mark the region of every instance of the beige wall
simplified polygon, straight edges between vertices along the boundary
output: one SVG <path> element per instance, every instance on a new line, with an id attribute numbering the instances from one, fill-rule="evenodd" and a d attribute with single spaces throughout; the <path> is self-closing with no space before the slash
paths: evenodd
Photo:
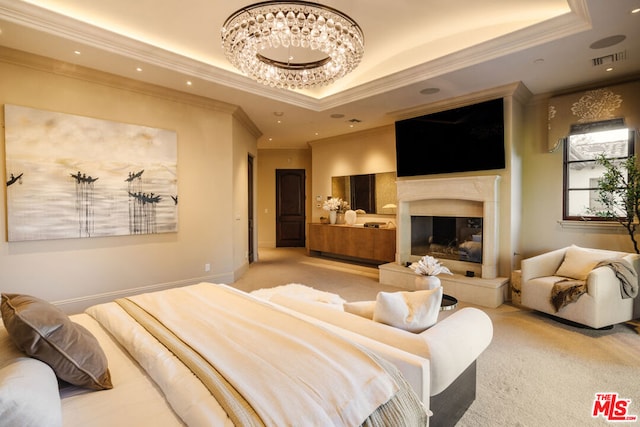
<path id="1" fill-rule="evenodd" d="M 257 146 L 255 134 L 246 127 L 246 117 L 242 116 L 240 121 L 235 116 L 232 124 L 233 158 L 232 166 L 233 180 L 232 193 L 233 201 L 233 240 L 234 244 L 233 261 L 235 268 L 234 277 L 239 277 L 248 267 L 249 240 L 248 235 L 249 205 L 248 194 L 248 158 L 250 154 L 254 159 L 254 169 L 257 153 Z M 257 248 L 256 238 L 257 232 L 254 226 L 254 244 L 253 253 Z M 255 189 L 256 187 L 257 177 L 254 170 L 253 183 Z M 253 205 L 255 218 L 256 197 L 254 193 Z"/>
<path id="2" fill-rule="evenodd" d="M 58 303 L 68 311 L 76 311 L 87 304 L 142 290 L 192 283 L 202 280 L 230 282 L 247 268 L 247 186 L 246 161 L 249 153 L 256 156 L 255 190 L 256 240 L 260 246 L 275 246 L 275 169 L 305 169 L 307 173 L 307 219 L 315 221 L 327 213 L 316 206 L 316 195 L 324 198 L 331 193 L 331 176 L 395 171 L 394 127 L 388 126 L 314 142 L 309 150 L 256 150 L 256 142 L 259 132 L 247 117 L 236 107 L 187 94 L 158 88 L 65 64 L 2 49 L 0 53 L 0 102 L 174 130 L 178 137 L 179 232 L 166 234 L 6 243 L 6 196 L 0 198 L 0 292 L 28 293 Z M 590 247 L 632 251 L 630 240 L 621 228 L 589 226 L 578 228 L 561 225 L 562 211 L 562 151 L 547 152 L 547 97 L 541 96 L 513 110 L 514 134 L 518 140 L 510 150 L 510 164 L 513 170 L 522 167 L 522 180 L 511 173 L 509 189 L 500 194 L 507 209 L 505 223 L 511 234 L 508 242 L 501 242 L 510 251 L 501 262 L 501 269 L 518 268 L 520 259 L 573 243 Z M 4 149 L 0 153 L 0 164 L 4 170 Z M 211 272 L 204 272 L 205 263 L 211 264 Z"/>
<path id="3" fill-rule="evenodd" d="M 332 194 L 331 183 L 331 177 L 336 176 L 391 172 L 396 171 L 395 148 L 395 125 L 391 125 L 318 141 L 312 142 L 312 159 L 313 163 L 312 178 L 312 209 L 311 222 L 319 222 L 321 216 L 327 216 L 327 212 L 317 205 L 322 203 L 317 201 L 318 196 L 323 200 Z M 379 220 L 385 221 L 395 220 L 395 215 L 369 215 L 359 217 L 358 222 Z"/>
<path id="4" fill-rule="evenodd" d="M 634 251 L 629 239 L 621 227 L 613 225 L 604 227 L 591 225 L 576 228 L 558 224 L 562 217 L 562 193 L 563 189 L 562 150 L 550 154 L 547 150 L 547 95 L 530 99 L 525 88 L 517 87 L 512 96 L 505 95 L 507 109 L 506 128 L 510 142 L 507 147 L 507 169 L 498 173 L 501 177 L 500 207 L 501 223 L 499 274 L 508 277 L 511 270 L 519 268 L 522 259 L 550 250 L 573 244 L 589 247 L 628 251 Z M 395 135 L 393 125 L 319 141 L 312 143 L 313 173 L 312 197 L 319 195 L 325 197 L 331 193 L 331 176 L 390 171 L 395 171 Z M 327 213 L 313 205 L 313 222 Z M 463 98 L 450 101 L 452 106 L 458 106 Z M 436 107 L 441 110 L 448 108 L 445 103 Z M 506 88 L 499 88 L 503 93 Z"/>
<path id="5" fill-rule="evenodd" d="M 536 98 L 527 105 L 524 137 L 525 141 L 523 149 L 522 218 L 521 233 L 521 260 L 540 253 L 572 244 L 588 247 L 633 252 L 633 247 L 627 234 L 621 226 L 600 226 L 592 224 L 582 224 L 578 226 L 562 225 L 563 155 L 561 146 L 554 152 L 549 152 L 547 142 L 547 102 L 549 97 L 542 96 Z"/>
<path id="6" fill-rule="evenodd" d="M 202 281 L 229 282 L 246 267 L 247 237 L 246 159 L 249 152 L 257 155 L 256 142 L 258 131 L 236 107 L 187 94 L 146 85 L 85 69 L 3 49 L 0 56 L 0 104 L 12 104 L 109 120 L 175 130 L 178 136 L 178 167 L 179 215 L 178 232 L 154 235 L 16 242 L 6 242 L 6 208 L 4 195 L 0 202 L 0 291 L 25 293 L 59 303 L 63 309 L 73 312 L 88 304 L 145 289 L 153 289 Z M 0 164 L 4 170 L 4 150 L 0 150 Z M 211 271 L 205 272 L 205 263 L 211 264 Z M 4 146 L 4 133 L 0 140 Z"/>
<path id="7" fill-rule="evenodd" d="M 262 149 L 258 151 L 257 168 L 257 199 L 256 220 L 258 227 L 258 247 L 276 247 L 276 169 L 304 169 L 306 173 L 307 221 L 310 217 L 311 207 L 311 153 L 310 149 Z"/>
<path id="8" fill-rule="evenodd" d="M 313 143 L 313 196 L 320 195 L 325 197 L 331 193 L 331 176 L 396 171 L 395 148 L 395 127 L 391 125 L 368 131 L 346 135 Z M 516 143 L 508 143 L 506 148 L 507 168 L 501 171 L 473 172 L 434 175 L 433 178 L 442 178 L 460 176 L 495 174 L 500 176 L 500 232 L 498 270 L 499 276 L 509 276 L 512 268 L 512 254 L 515 250 L 512 237 L 517 230 L 512 230 L 513 224 L 519 224 L 520 206 L 511 206 L 512 193 L 519 194 L 520 161 L 517 157 L 520 153 Z M 512 130 L 514 123 L 519 123 L 522 115 L 518 113 L 520 102 L 515 96 L 511 96 L 514 90 L 518 90 L 514 85 L 507 88 L 501 88 L 496 92 L 492 91 L 482 94 L 476 94 L 469 98 L 479 102 L 505 95 L 506 115 L 506 130 L 512 139 L 519 134 Z M 366 215 L 357 222 L 383 220 L 381 221 L 395 220 L 395 216 L 386 216 Z M 319 208 L 314 208 L 313 222 L 317 222 L 326 212 Z M 415 112 L 416 116 L 446 109 L 447 103 L 433 107 L 434 111 Z M 463 97 L 452 101 L 457 106 L 472 103 Z M 407 177 L 399 180 L 408 180 L 413 178 Z"/>

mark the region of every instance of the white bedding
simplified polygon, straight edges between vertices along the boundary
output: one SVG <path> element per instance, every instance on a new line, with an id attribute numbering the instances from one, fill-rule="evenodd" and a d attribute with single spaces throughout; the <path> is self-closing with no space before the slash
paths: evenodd
<path id="1" fill-rule="evenodd" d="M 109 390 L 91 391 L 76 387 L 65 388 L 60 391 L 63 426 L 151 426 L 155 427 L 192 426 L 233 426 L 232 421 L 199 378 L 115 301 L 89 308 L 86 313 L 71 316 L 72 321 L 83 326 L 95 337 L 106 355 L 114 387 Z M 413 420 L 398 422 L 413 425 L 421 417 L 424 422 L 425 408 L 406 382 L 395 369 L 389 370 L 388 362 L 376 359 L 375 371 L 371 371 L 371 360 L 362 361 L 363 354 L 347 356 L 353 349 L 343 352 L 331 348 L 328 353 L 319 349 L 334 346 L 335 335 L 326 332 L 333 328 L 322 325 L 320 335 L 332 335 L 318 340 L 317 351 L 323 355 L 320 364 L 330 367 L 326 373 L 308 375 L 296 365 L 297 358 L 282 358 L 284 342 L 274 346 L 270 338 L 257 344 L 249 343 L 247 354 L 260 354 L 260 347 L 276 348 L 274 359 L 287 360 L 279 369 L 287 376 L 299 377 L 315 384 L 308 388 L 319 396 L 320 407 L 335 397 L 334 391 L 349 398 L 344 401 L 364 403 L 368 383 L 378 383 L 382 390 L 395 396 L 388 402 L 389 397 L 378 394 L 378 398 L 385 404 L 368 419 L 375 425 L 389 425 L 390 420 Z M 290 333 L 295 330 L 292 337 L 297 345 L 314 347 L 316 339 L 307 322 L 298 323 L 303 316 L 286 309 L 282 311 L 271 303 L 259 300 L 233 288 L 222 285 L 203 284 L 206 291 L 210 287 L 222 287 L 234 297 L 214 308 L 223 312 L 220 316 L 233 318 L 225 327 L 221 318 L 208 323 L 206 319 L 200 326 L 205 329 L 223 328 L 231 336 L 245 333 L 244 341 L 261 340 L 251 331 L 263 327 L 247 323 L 234 332 L 229 329 L 251 317 L 259 324 L 273 315 L 269 311 L 276 310 L 279 322 L 265 328 L 274 330 L 277 335 Z M 428 361 L 408 359 L 406 354 L 397 354 L 397 350 L 362 341 L 363 337 L 356 336 L 353 340 L 396 363 L 404 373 L 423 378 L 422 372 L 428 371 Z M 279 383 L 269 376 L 258 395 L 267 406 L 279 399 L 275 396 L 282 391 Z M 246 368 L 243 361 L 231 366 L 233 371 L 247 371 L 239 373 L 249 385 L 244 392 L 251 392 L 256 383 L 252 374 L 257 368 Z M 289 417 L 288 412 L 304 414 L 305 410 L 298 407 L 293 397 L 279 400 L 284 413 L 277 416 Z M 232 311 L 243 304 L 233 298 L 249 298 L 251 309 L 235 317 L 224 308 Z M 208 336 L 218 351 L 221 345 L 234 345 L 233 339 L 227 341 L 224 333 L 218 337 Z M 173 295 L 169 291 L 170 296 L 159 308 L 159 313 L 175 310 Z M 370 365 L 367 369 L 343 367 L 343 356 L 358 365 Z M 303 422 L 279 423 L 285 418 L 277 418 L 266 423 L 270 425 L 309 425 Z M 334 378 L 338 372 L 349 377 L 345 385 Z M 194 298 L 222 298 L 218 295 L 200 295 L 196 293 Z M 190 308 L 196 301 L 182 301 L 182 307 Z M 354 381 L 351 371 L 360 372 L 361 378 Z M 199 317 L 212 317 L 206 308 Z M 296 325 L 291 328 L 281 326 L 282 321 Z M 308 371 L 322 370 L 315 365 L 309 365 Z M 52 392 L 52 399 L 58 401 L 55 387 Z M 379 402 L 370 401 L 369 405 L 376 409 Z M 423 381 L 416 385 L 418 390 L 424 388 Z M 184 327 L 198 331 L 187 322 Z M 384 371 L 378 371 L 379 364 L 385 365 Z M 352 417 L 345 425 L 354 424 Z M 235 382 L 238 375 L 234 372 L 232 376 Z M 389 383 L 387 378 L 389 374 L 393 377 Z M 363 412 L 370 410 L 360 406 Z"/>
<path id="2" fill-rule="evenodd" d="M 184 363 L 193 367 L 197 373 L 202 362 L 215 368 L 245 399 L 266 425 L 319 425 L 348 426 L 359 425 L 380 406 L 390 400 L 399 389 L 394 380 L 370 355 L 336 335 L 282 311 L 270 304 L 227 286 L 202 283 L 201 284 L 130 297 L 123 301 L 125 310 L 148 329 L 159 327 L 157 336 L 178 355 Z M 218 394 L 220 381 L 209 374 L 211 367 L 201 371 L 201 380 L 206 384 L 211 380 L 211 390 L 231 416 L 241 424 L 249 423 L 250 418 L 235 418 L 236 414 L 244 416 L 244 409 L 236 404 L 236 399 L 227 400 L 226 394 Z M 175 306 L 187 309 L 175 311 Z M 181 337 L 176 343 L 172 336 Z"/>
<path id="3" fill-rule="evenodd" d="M 182 364 L 170 351 L 151 336 L 138 324 L 115 302 L 111 302 L 88 308 L 87 312 L 98 320 L 126 349 L 138 362 L 157 384 L 166 397 L 165 406 L 167 401 L 180 415 L 186 424 L 193 427 L 204 426 L 232 426 L 233 424 L 219 404 L 191 371 Z M 114 390 L 118 388 L 114 384 Z M 188 393 L 183 392 L 188 389 Z"/>
<path id="4" fill-rule="evenodd" d="M 162 392 L 155 384 L 99 324 L 86 313 L 70 316 L 73 321 L 79 323 L 95 335 L 107 355 L 114 388 L 110 390 L 94 391 L 72 387 L 61 391 L 62 405 L 63 425 L 71 427 L 85 427 L 142 426 L 167 427 L 184 426 L 184 424 L 167 403 Z"/>

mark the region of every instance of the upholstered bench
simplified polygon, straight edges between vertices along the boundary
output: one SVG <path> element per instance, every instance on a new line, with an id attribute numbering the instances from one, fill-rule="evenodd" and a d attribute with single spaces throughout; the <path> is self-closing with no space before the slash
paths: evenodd
<path id="1" fill-rule="evenodd" d="M 433 415 L 429 422 L 431 426 L 455 425 L 475 398 L 476 382 L 476 359 L 490 344 L 493 333 L 493 327 L 490 318 L 481 310 L 469 307 L 448 312 L 447 317 L 421 333 L 414 333 L 374 321 L 361 316 L 340 310 L 335 304 L 307 300 L 276 292 L 270 297 L 270 301 L 308 316 L 338 327 L 348 333 L 355 333 L 409 353 L 429 360 L 430 406 Z"/>

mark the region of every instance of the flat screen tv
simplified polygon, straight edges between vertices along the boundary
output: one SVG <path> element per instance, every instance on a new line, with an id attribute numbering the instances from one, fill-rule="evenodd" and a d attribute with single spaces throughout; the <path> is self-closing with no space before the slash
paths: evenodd
<path id="1" fill-rule="evenodd" d="M 395 122 L 397 173 L 398 177 L 501 169 L 505 169 L 504 122 L 504 110 L 502 98 L 472 105 Z"/>

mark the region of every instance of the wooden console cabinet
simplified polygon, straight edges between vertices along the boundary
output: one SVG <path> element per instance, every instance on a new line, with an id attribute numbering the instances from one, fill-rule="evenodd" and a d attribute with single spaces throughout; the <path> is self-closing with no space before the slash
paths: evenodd
<path id="1" fill-rule="evenodd" d="M 309 227 L 309 251 L 337 255 L 375 262 L 395 262 L 396 242 L 396 230 L 385 228 L 371 228 L 343 225 L 334 225 L 311 223 Z"/>

